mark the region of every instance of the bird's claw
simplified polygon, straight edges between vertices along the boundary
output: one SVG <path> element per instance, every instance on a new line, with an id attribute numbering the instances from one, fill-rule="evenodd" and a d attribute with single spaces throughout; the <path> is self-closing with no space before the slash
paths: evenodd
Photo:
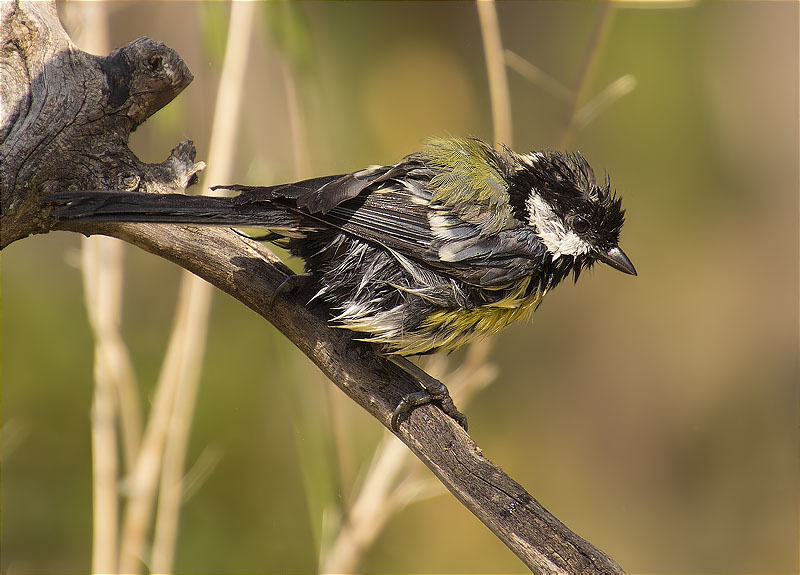
<path id="1" fill-rule="evenodd" d="M 422 390 L 404 395 L 392 413 L 390 424 L 392 430 L 398 431 L 400 418 L 409 413 L 416 407 L 430 403 L 437 403 L 442 410 L 467 432 L 467 417 L 457 409 L 446 386 L 441 382 L 431 376 L 414 364 L 403 358 L 390 357 L 390 360 L 407 373 L 416 379 L 422 387 Z"/>
<path id="2" fill-rule="evenodd" d="M 286 277 L 280 285 L 275 290 L 268 302 L 268 309 L 272 309 L 278 296 L 282 294 L 291 292 L 307 284 L 311 280 L 312 276 L 309 274 L 294 274 Z"/>
<path id="3" fill-rule="evenodd" d="M 450 417 L 460 426 L 466 431 L 468 430 L 467 417 L 457 409 L 444 384 L 440 384 L 444 393 L 439 394 L 426 389 L 403 396 L 393 412 L 390 420 L 391 428 L 396 432 L 399 428 L 399 422 L 401 417 L 408 414 L 416 407 L 430 403 L 437 403 L 444 413 Z"/>

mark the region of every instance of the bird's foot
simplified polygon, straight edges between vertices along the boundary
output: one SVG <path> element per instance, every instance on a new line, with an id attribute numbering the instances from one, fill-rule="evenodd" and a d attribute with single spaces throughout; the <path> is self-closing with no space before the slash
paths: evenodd
<path id="1" fill-rule="evenodd" d="M 390 422 L 391 428 L 396 432 L 399 428 L 399 421 L 401 417 L 409 413 L 416 407 L 430 403 L 437 403 L 442 410 L 466 431 L 468 427 L 466 416 L 457 409 L 445 385 L 405 358 L 390 356 L 389 359 L 395 364 L 417 380 L 423 389 L 417 392 L 410 393 L 403 396 L 393 412 Z"/>
<path id="2" fill-rule="evenodd" d="M 311 281 L 312 277 L 310 274 L 294 274 L 286 277 L 286 278 L 276 289 L 270 298 L 268 304 L 269 309 L 272 309 L 278 296 L 285 293 L 289 293 L 306 285 Z"/>

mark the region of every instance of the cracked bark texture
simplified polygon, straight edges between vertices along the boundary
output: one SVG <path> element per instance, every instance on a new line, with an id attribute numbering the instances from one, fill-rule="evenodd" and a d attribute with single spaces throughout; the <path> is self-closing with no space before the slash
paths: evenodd
<path id="1" fill-rule="evenodd" d="M 0 99 L 0 206 L 2 210 L 0 248 L 29 234 L 47 232 L 53 223 L 41 210 L 37 198 L 40 194 L 68 189 L 117 189 L 162 192 L 183 191 L 205 165 L 194 162 L 195 151 L 191 141 L 180 142 L 163 163 L 146 165 L 127 148 L 129 133 L 178 94 L 194 79 L 180 56 L 162 43 L 142 37 L 104 57 L 95 56 L 79 50 L 70 40 L 60 25 L 54 4 L 49 2 L 4 2 L 0 4 Z"/>
<path id="2" fill-rule="evenodd" d="M 120 189 L 145 192 L 183 192 L 205 165 L 194 162 L 194 147 L 188 140 L 177 145 L 164 163 L 144 164 L 127 147 L 129 133 L 183 90 L 193 78 L 177 53 L 160 43 L 142 37 L 103 58 L 77 50 L 61 27 L 53 2 L 1 2 L 0 87 L 3 105 L 0 126 L 0 248 L 27 236 L 56 229 L 118 237 L 184 267 L 222 289 L 270 321 L 347 394 L 387 428 L 399 398 L 420 388 L 412 377 L 365 345 L 352 340 L 349 332 L 328 328 L 326 310 L 303 306 L 307 293 L 280 294 L 271 305 L 272 296 L 290 271 L 267 248 L 227 230 L 190 227 L 128 224 L 59 224 L 41 207 L 40 194 L 67 189 Z M 415 408 L 394 432 L 439 480 L 536 574 L 615 574 L 624 572 L 612 559 L 563 525 L 518 484 L 484 456 L 466 432 L 434 405 Z"/>

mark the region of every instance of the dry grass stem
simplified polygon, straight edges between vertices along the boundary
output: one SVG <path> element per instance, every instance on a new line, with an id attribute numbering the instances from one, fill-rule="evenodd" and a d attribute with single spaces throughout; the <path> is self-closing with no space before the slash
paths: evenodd
<path id="1" fill-rule="evenodd" d="M 617 101 L 634 90 L 636 86 L 636 78 L 632 75 L 627 74 L 622 76 L 613 82 L 578 110 L 574 119 L 573 123 L 576 129 L 582 129 Z"/>
<path id="2" fill-rule="evenodd" d="M 344 419 L 341 411 L 347 400 L 322 377 L 321 386 L 312 390 L 306 386 L 292 389 L 288 394 L 298 437 L 303 440 L 294 442 L 300 464 L 312 535 L 320 557 L 324 554 L 341 523 L 341 509 L 336 495 L 341 485 L 341 474 L 347 466 L 342 460 L 349 448 L 343 427 Z M 285 99 L 293 161 L 293 180 L 300 180 L 312 176 L 313 162 L 309 151 L 305 97 L 308 93 L 309 72 L 296 65 L 298 60 L 292 57 L 292 48 L 276 40 L 276 53 Z M 296 22 L 292 26 L 302 26 Z M 321 388 L 323 396 L 318 395 Z"/>
<path id="3" fill-rule="evenodd" d="M 409 504 L 446 493 L 444 487 L 421 466 L 404 444 L 387 431 L 375 454 L 359 491 L 331 545 L 321 553 L 320 573 L 350 573 L 356 571 L 365 550 L 371 546 L 380 534 L 387 522 Z M 450 375 L 443 375 L 447 368 L 448 360 L 444 354 L 433 355 L 426 365 L 426 371 L 445 382 L 460 407 L 466 406 L 475 393 L 490 384 L 497 374 L 496 367 L 486 362 L 491 345 L 487 339 L 471 345 L 463 363 Z"/>
<path id="4" fill-rule="evenodd" d="M 300 100 L 296 79 L 286 58 L 281 58 L 280 66 L 286 98 L 292 143 L 295 177 L 299 180 L 310 176 L 311 162 L 308 150 L 304 109 Z"/>
<path id="5" fill-rule="evenodd" d="M 391 498 L 392 490 L 399 474 L 407 469 L 409 461 L 412 457 L 405 445 L 387 432 L 375 453 L 373 461 L 365 477 L 363 484 L 333 542 L 320 559 L 320 572 L 326 574 L 354 572 L 361 560 L 364 552 L 375 540 L 390 517 L 399 510 L 397 497 Z"/>
<path id="6" fill-rule="evenodd" d="M 213 444 L 208 446 L 202 451 L 193 464 L 186 472 L 182 481 L 182 502 L 185 503 L 195 495 L 206 481 L 210 477 L 223 455 L 223 448 Z"/>
<path id="7" fill-rule="evenodd" d="M 600 59 L 601 48 L 610 30 L 614 12 L 614 4 L 612 0 L 604 0 L 590 40 L 578 78 L 564 127 L 557 149 L 565 149 L 569 147 L 577 127 L 576 122 L 576 117 L 587 97 L 588 90 L 592 84 L 598 63 Z"/>
<path id="8" fill-rule="evenodd" d="M 202 366 L 212 292 L 209 286 L 195 277 L 190 278 L 184 275 L 176 322 L 176 329 L 172 332 L 177 345 L 170 348 L 176 350 L 175 368 L 176 372 L 173 376 L 174 398 L 168 420 L 158 492 L 158 500 L 150 568 L 157 573 L 169 573 L 172 569 L 182 494 L 182 479 L 185 454 Z"/>
<path id="9" fill-rule="evenodd" d="M 140 420 L 138 400 L 130 398 L 126 392 L 135 383 L 127 349 L 120 334 L 122 283 L 122 243 L 113 238 L 99 238 L 82 239 L 81 264 L 86 309 L 94 341 L 94 391 L 91 412 L 92 481 L 93 518 L 92 573 L 114 573 L 117 568 L 119 520 L 118 507 L 119 503 L 118 480 L 119 443 L 117 437 L 118 409 L 124 410 L 126 418 L 123 427 L 125 461 L 130 462 L 138 440 Z M 106 6 L 99 3 L 72 7 L 67 13 L 66 19 L 71 20 L 75 29 L 74 40 L 93 53 L 106 53 L 110 50 Z"/>
<path id="10" fill-rule="evenodd" d="M 172 350 L 177 344 L 171 339 L 165 363 L 162 367 L 160 382 L 165 382 L 157 385 L 141 446 L 133 470 L 124 483 L 124 487 L 128 497 L 123 520 L 120 547 L 120 565 L 119 569 L 121 573 L 138 573 L 147 555 L 146 542 L 152 517 L 152 507 L 156 491 L 177 383 L 177 371 L 174 360 L 169 360 L 177 354 Z"/>
<path id="11" fill-rule="evenodd" d="M 487 68 L 494 132 L 494 144 L 502 143 L 512 147 L 513 141 L 513 134 L 510 101 L 505 61 L 496 7 L 494 0 L 476 0 L 477 8 Z"/>
<path id="12" fill-rule="evenodd" d="M 169 349 L 177 352 L 177 382 L 176 397 L 172 410 L 164 457 L 155 525 L 151 567 L 158 573 L 168 573 L 172 571 L 181 504 L 183 500 L 183 480 L 184 466 L 204 354 L 213 287 L 191 273 L 185 272 L 182 279 L 181 297 L 178 304 L 181 311 L 172 334 L 176 344 Z M 210 182 L 227 181 L 231 175 L 239 117 L 254 15 L 256 5 L 248 2 L 232 2 L 227 42 L 212 128 L 208 166 L 203 183 Z"/>
<path id="13" fill-rule="evenodd" d="M 554 78 L 521 56 L 506 48 L 504 52 L 506 65 L 533 84 L 543 89 L 560 100 L 569 101 L 573 95 L 572 91 Z"/>
<path id="14" fill-rule="evenodd" d="M 121 244 L 110 238 L 93 238 L 100 241 L 83 240 L 82 265 L 85 298 L 91 327 L 95 342 L 94 378 L 95 382 L 91 413 L 93 517 L 92 573 L 112 573 L 116 569 L 118 537 L 118 447 L 116 429 L 117 403 L 115 399 L 113 353 L 107 353 L 107 348 L 113 345 L 109 333 L 113 323 L 112 317 L 118 317 L 120 310 L 114 309 L 115 289 L 119 289 L 120 261 Z"/>
<path id="15" fill-rule="evenodd" d="M 212 287 L 189 272 L 184 272 L 179 290 L 176 317 L 158 383 L 149 422 L 136 467 L 129 483 L 130 495 L 123 525 L 120 571 L 127 573 L 138 572 L 147 555 L 147 540 L 160 476 L 159 508 L 156 515 L 152 556 L 152 569 L 160 574 L 172 571 L 182 491 L 182 478 L 185 455 L 203 359 Z M 215 110 L 206 180 L 213 182 L 227 180 L 231 171 L 240 106 L 247 51 L 249 46 L 254 5 L 250 3 L 233 3 L 226 52 Z"/>

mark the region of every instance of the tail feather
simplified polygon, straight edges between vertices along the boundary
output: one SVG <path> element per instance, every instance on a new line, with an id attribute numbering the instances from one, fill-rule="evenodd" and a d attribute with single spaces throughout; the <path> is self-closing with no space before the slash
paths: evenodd
<path id="1" fill-rule="evenodd" d="M 234 184 L 230 185 L 218 185 L 210 187 L 213 191 L 222 189 L 241 192 L 242 197 L 246 197 L 251 200 L 268 200 L 283 199 L 296 200 L 304 196 L 314 193 L 329 184 L 341 179 L 346 176 L 340 175 L 333 175 L 313 178 L 297 182 L 268 186 L 255 186 Z"/>
<path id="2" fill-rule="evenodd" d="M 299 216 L 269 201 L 251 201 L 243 202 L 241 197 L 218 197 L 177 194 L 156 194 L 110 191 L 80 191 L 56 193 L 42 197 L 44 201 L 53 206 L 53 214 L 60 220 L 107 222 L 157 223 L 268 227 L 278 229 L 295 229 L 300 225 Z"/>

